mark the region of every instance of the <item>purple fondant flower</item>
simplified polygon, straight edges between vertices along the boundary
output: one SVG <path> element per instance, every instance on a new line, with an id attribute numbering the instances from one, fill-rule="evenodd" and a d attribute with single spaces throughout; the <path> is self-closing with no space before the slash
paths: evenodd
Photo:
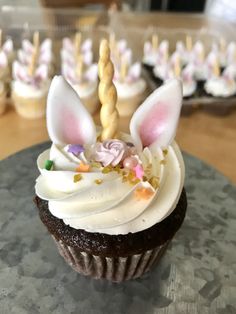
<path id="1" fill-rule="evenodd" d="M 83 152 L 85 151 L 83 150 L 85 150 L 83 146 L 78 144 L 71 144 L 68 149 L 68 152 L 75 154 L 73 155 L 78 155 Z"/>
<path id="2" fill-rule="evenodd" d="M 110 165 L 115 166 L 119 164 L 119 162 L 123 160 L 126 156 L 128 148 L 125 142 L 124 142 L 120 140 L 114 139 L 112 140 L 107 140 L 101 143 L 97 143 L 95 146 L 94 153 L 94 157 L 95 161 L 100 162 L 106 167 L 106 166 Z"/>

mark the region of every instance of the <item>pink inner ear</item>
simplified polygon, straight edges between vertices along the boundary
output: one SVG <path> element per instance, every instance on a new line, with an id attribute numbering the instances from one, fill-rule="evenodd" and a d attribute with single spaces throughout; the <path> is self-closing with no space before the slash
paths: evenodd
<path id="1" fill-rule="evenodd" d="M 144 147 L 148 146 L 155 142 L 166 129 L 166 125 L 168 120 L 168 107 L 165 103 L 159 102 L 154 106 L 154 107 L 146 116 L 139 127 L 139 131 L 140 137 Z"/>
<path id="2" fill-rule="evenodd" d="M 79 126 L 78 121 L 74 115 L 70 112 L 64 109 L 61 116 L 63 120 L 61 123 L 63 136 L 66 142 L 70 144 L 79 144 L 83 145 L 84 143 L 82 134 Z"/>

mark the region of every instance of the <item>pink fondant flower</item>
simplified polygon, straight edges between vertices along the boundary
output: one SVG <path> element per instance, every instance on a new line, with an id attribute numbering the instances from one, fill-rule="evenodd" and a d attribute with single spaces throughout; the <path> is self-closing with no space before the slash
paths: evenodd
<path id="1" fill-rule="evenodd" d="M 124 142 L 120 140 L 115 139 L 111 140 L 107 140 L 101 143 L 97 143 L 95 146 L 94 157 L 95 161 L 100 162 L 106 167 L 106 166 L 110 165 L 114 166 L 118 165 L 120 161 L 121 161 L 126 157 L 126 153 L 128 149 L 128 148 L 125 142 Z"/>

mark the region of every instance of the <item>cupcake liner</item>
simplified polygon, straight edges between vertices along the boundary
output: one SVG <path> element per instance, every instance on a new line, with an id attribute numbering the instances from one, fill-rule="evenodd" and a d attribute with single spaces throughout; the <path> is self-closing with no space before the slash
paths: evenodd
<path id="1" fill-rule="evenodd" d="M 96 279 L 106 279 L 110 281 L 116 282 L 120 282 L 140 277 L 145 273 L 158 261 L 166 249 L 170 241 L 165 242 L 164 244 L 153 249 L 145 251 L 139 254 L 135 254 L 130 256 L 124 257 L 119 256 L 113 257 L 99 256 L 87 253 L 88 252 L 82 252 L 75 248 L 67 245 L 63 241 L 59 240 L 52 236 L 58 248 L 60 254 L 65 260 L 73 269 L 81 274 L 92 277 Z"/>
<path id="2" fill-rule="evenodd" d="M 6 109 L 7 103 L 6 92 L 3 92 L 0 96 L 0 115 L 4 113 Z"/>
<path id="3" fill-rule="evenodd" d="M 40 118 L 44 116 L 46 112 L 46 105 L 47 95 L 37 98 L 28 98 L 22 97 L 18 95 L 14 92 L 12 92 L 12 97 L 14 104 L 15 107 L 18 114 L 25 118 L 31 119 Z"/>

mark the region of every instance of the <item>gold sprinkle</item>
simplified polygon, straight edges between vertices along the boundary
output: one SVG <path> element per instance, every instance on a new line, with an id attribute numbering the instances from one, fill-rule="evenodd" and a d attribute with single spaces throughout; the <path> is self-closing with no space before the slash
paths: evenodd
<path id="1" fill-rule="evenodd" d="M 79 181 L 83 178 L 81 174 L 75 174 L 74 177 L 74 181 L 73 179 L 74 183 L 80 182 Z"/>
<path id="2" fill-rule="evenodd" d="M 108 167 L 104 167 L 102 171 L 103 174 L 106 174 L 111 172 L 112 171 L 111 167 L 107 166 Z"/>
<path id="3" fill-rule="evenodd" d="M 166 156 L 168 153 L 168 149 L 164 149 L 163 152 L 164 155 Z"/>
<path id="4" fill-rule="evenodd" d="M 95 182 L 95 183 L 99 185 L 104 181 L 101 179 L 97 179 L 93 181 Z"/>
<path id="5" fill-rule="evenodd" d="M 113 170 L 119 173 L 120 173 L 121 170 L 120 165 L 118 165 L 114 167 Z"/>
<path id="6" fill-rule="evenodd" d="M 149 181 L 149 182 L 155 190 L 156 189 L 159 187 L 159 178 L 155 176 L 153 176 Z"/>
<path id="7" fill-rule="evenodd" d="M 161 160 L 160 163 L 161 164 L 165 165 L 166 164 L 166 160 Z"/>
<path id="8" fill-rule="evenodd" d="M 101 166 L 101 164 L 97 162 L 95 162 L 90 165 L 94 168 L 100 168 Z"/>

